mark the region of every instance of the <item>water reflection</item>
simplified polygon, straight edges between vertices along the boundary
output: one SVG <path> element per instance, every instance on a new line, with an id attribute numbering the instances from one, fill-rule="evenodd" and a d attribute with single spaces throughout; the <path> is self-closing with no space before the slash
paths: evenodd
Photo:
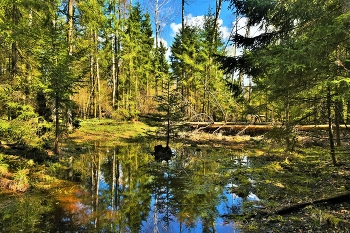
<path id="1" fill-rule="evenodd" d="M 223 150 L 187 148 L 177 148 L 175 158 L 167 164 L 154 162 L 154 158 L 147 152 L 151 150 L 140 144 L 130 144 L 126 146 L 105 147 L 101 144 L 95 144 L 89 150 L 73 159 L 73 174 L 82 181 L 74 187 L 70 187 L 71 192 L 67 193 L 63 192 L 55 197 L 59 200 L 50 206 L 50 212 L 45 214 L 46 218 L 55 220 L 45 227 L 48 231 L 63 232 L 78 232 L 82 231 L 95 232 L 160 232 L 240 232 L 239 228 L 229 216 L 241 214 L 245 201 L 256 201 L 260 200 L 253 193 L 253 179 L 247 174 L 241 175 L 245 180 L 239 178 L 238 171 L 243 166 L 248 166 L 250 160 L 245 157 L 239 157 L 232 152 Z M 242 195 L 235 192 L 243 186 L 246 193 Z"/>

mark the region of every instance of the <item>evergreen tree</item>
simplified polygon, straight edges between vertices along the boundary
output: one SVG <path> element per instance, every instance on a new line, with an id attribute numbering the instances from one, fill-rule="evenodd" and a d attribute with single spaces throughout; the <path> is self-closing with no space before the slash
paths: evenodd
<path id="1" fill-rule="evenodd" d="M 152 51 L 153 43 L 152 32 L 149 15 L 142 13 L 141 5 L 137 4 L 131 8 L 130 15 L 127 22 L 127 25 L 123 40 L 123 45 L 122 57 L 124 64 L 123 70 L 125 70 L 123 83 L 122 83 L 124 95 L 123 107 L 128 110 L 131 115 L 141 112 L 139 106 L 140 106 L 142 95 L 149 93 L 149 89 L 151 78 Z"/>
<path id="2" fill-rule="evenodd" d="M 40 92 L 41 88 L 41 83 L 39 78 L 38 62 L 35 51 L 39 50 L 38 41 L 41 41 L 42 26 L 45 20 L 44 5 L 34 1 L 2 1 L 0 4 L 0 29 L 3 33 L 0 37 L 0 58 L 0 64 L 1 68 L 0 75 L 0 81 L 1 95 L 0 99 L 1 117 L 6 116 L 7 120 L 1 121 L 2 128 L 1 135 L 6 140 L 34 146 L 38 146 L 40 140 L 36 134 L 39 127 L 37 116 L 42 113 L 37 110 L 40 103 L 37 103 L 36 93 Z M 31 127 L 27 126 L 31 123 Z"/>
<path id="3" fill-rule="evenodd" d="M 42 39 L 38 45 L 42 48 L 36 52 L 36 56 L 38 56 L 40 63 L 41 80 L 44 88 L 44 92 L 50 97 L 54 107 L 55 136 L 54 149 L 55 153 L 59 153 L 59 142 L 62 135 L 66 130 L 63 123 L 69 119 L 66 115 L 69 110 L 73 108 L 73 103 L 70 98 L 74 93 L 79 77 L 75 76 L 72 71 L 72 67 L 74 66 L 74 60 L 70 53 L 70 51 L 66 37 L 67 33 L 64 29 L 66 24 L 64 16 L 59 14 L 57 10 L 61 7 L 59 2 L 50 2 L 46 16 L 46 24 L 43 25 L 43 30 Z"/>
<path id="4" fill-rule="evenodd" d="M 219 70 L 219 66 L 214 57 L 223 52 L 220 51 L 222 44 L 220 40 L 220 35 L 216 29 L 219 28 L 214 26 L 215 22 L 215 17 L 209 12 L 205 19 L 203 28 L 198 28 L 187 26 L 176 35 L 174 42 L 171 48 L 171 65 L 174 76 L 177 77 L 177 87 L 183 98 L 183 101 L 187 103 L 186 114 L 190 119 L 195 120 L 209 121 L 220 120 L 225 120 L 229 109 L 230 98 L 225 93 L 225 82 L 223 77 L 223 73 Z"/>
<path id="5" fill-rule="evenodd" d="M 176 87 L 176 79 L 170 74 L 169 70 L 170 66 L 167 61 L 165 56 L 166 54 L 166 49 L 161 42 L 156 54 L 156 59 L 157 75 L 162 81 L 162 89 L 161 95 L 157 96 L 158 101 L 159 103 L 158 107 L 158 111 L 164 114 L 162 120 L 166 122 L 165 126 L 166 144 L 166 148 L 169 148 L 171 135 L 176 134 L 177 130 L 175 122 L 179 122 L 183 117 L 183 110 L 184 104 L 178 89 Z"/>
<path id="6" fill-rule="evenodd" d="M 268 1 L 261 1 L 248 0 L 244 1 L 231 1 L 232 5 L 236 7 L 240 13 L 247 17 L 249 25 L 256 25 L 261 24 L 265 32 L 253 38 L 247 38 L 237 34 L 233 39 L 234 43 L 248 47 L 250 51 L 237 58 L 229 58 L 225 60 L 224 66 L 234 69 L 243 69 L 246 73 L 251 74 L 258 87 L 264 88 L 269 100 L 280 101 L 284 104 L 280 108 L 285 111 L 284 118 L 286 125 L 287 132 L 291 132 L 293 125 L 312 115 L 322 115 L 322 109 L 329 109 L 332 101 L 324 101 L 331 96 L 337 96 L 336 84 L 345 79 L 340 77 L 338 72 L 342 72 L 347 76 L 341 60 L 336 58 L 340 48 L 347 48 L 349 36 L 345 32 L 349 27 L 348 7 L 343 0 L 331 1 L 326 0 L 313 2 L 303 0 L 293 1 L 277 1 L 273 5 Z M 313 106 L 321 106 L 321 108 L 314 108 L 311 113 L 305 105 L 311 101 L 316 101 Z M 317 122 L 330 122 L 332 113 L 328 111 L 328 118 Z M 287 149 L 290 149 L 289 137 L 286 137 Z M 335 164 L 334 154 L 331 149 L 333 161 Z M 322 103 L 328 103 L 327 106 L 322 107 Z M 333 131 L 330 126 L 329 133 Z M 329 92 L 333 94 L 324 95 Z"/>

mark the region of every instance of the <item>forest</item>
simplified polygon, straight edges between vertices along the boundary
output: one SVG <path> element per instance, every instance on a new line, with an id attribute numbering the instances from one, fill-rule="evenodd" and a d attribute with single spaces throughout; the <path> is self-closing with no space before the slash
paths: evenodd
<path id="1" fill-rule="evenodd" d="M 159 28 L 160 21 L 151 17 L 140 4 L 124 1 L 32 1 L 1 1 L 1 68 L 1 136 L 4 141 L 36 147 L 52 147 L 57 154 L 60 137 L 79 125 L 79 119 L 110 118 L 117 120 L 129 120 L 157 112 L 164 112 L 172 122 L 198 121 L 209 122 L 241 122 L 252 116 L 262 116 L 265 122 L 285 124 L 285 134 L 291 134 L 296 124 L 328 124 L 335 127 L 334 142 L 341 144 L 339 125 L 349 122 L 350 103 L 349 98 L 349 2 L 340 0 L 312 2 L 306 1 L 230 1 L 230 8 L 237 19 L 247 18 L 246 36 L 234 33 L 237 27 L 233 29 L 229 43 L 234 50 L 243 50 L 242 54 L 229 57 L 227 46 L 221 38 L 218 23 L 222 1 L 217 1 L 215 10 L 208 9 L 203 27 L 187 26 L 183 17 L 182 27 L 170 48 L 166 48 L 161 42 L 158 30 L 154 33 L 153 28 Z M 261 34 L 250 37 L 249 32 L 252 26 L 258 26 Z M 165 56 L 167 49 L 171 52 L 170 58 Z M 163 10 L 155 4 L 156 11 Z M 187 7 L 183 1 L 182 8 Z"/>
<path id="2" fill-rule="evenodd" d="M 0 5 L 0 141 L 2 151 L 9 148 L 30 154 L 36 163 L 64 159 L 65 144 L 70 136 L 80 130 L 84 122 L 109 122 L 113 124 L 137 123 L 151 121 L 160 122 L 161 133 L 167 144 L 192 126 L 191 131 L 204 131 L 209 134 L 254 135 L 264 134 L 264 138 L 278 142 L 284 153 L 293 153 L 297 150 L 300 134 L 326 141 L 321 147 L 326 150 L 331 166 L 342 166 L 345 162 L 337 159 L 349 153 L 350 90 L 350 2 L 346 0 L 216 0 L 215 9 L 209 8 L 201 26 L 187 25 L 185 18 L 186 6 L 192 2 L 184 0 L 180 1 L 162 0 L 136 2 L 122 0 L 1 0 Z M 164 26 L 160 18 L 164 11 L 163 4 L 177 4 L 181 8 L 182 25 L 169 48 L 162 43 L 161 30 Z M 223 1 L 227 2 L 234 18 L 230 38 L 226 42 L 222 37 L 219 22 Z M 243 29 L 237 22 L 245 22 Z M 0 177 L 7 173 L 0 169 Z M 1 151 L 0 166 L 4 157 Z M 259 32 L 251 35 L 253 28 Z"/>

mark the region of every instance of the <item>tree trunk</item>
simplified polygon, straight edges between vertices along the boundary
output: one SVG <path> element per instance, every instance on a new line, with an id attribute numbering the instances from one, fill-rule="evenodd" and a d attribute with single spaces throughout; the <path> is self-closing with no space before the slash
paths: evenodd
<path id="1" fill-rule="evenodd" d="M 112 107 L 115 108 L 116 102 L 116 73 L 115 54 L 116 48 L 115 50 L 116 44 L 115 45 L 116 37 L 114 34 L 112 41 L 112 80 L 113 84 L 112 91 Z"/>
<path id="2" fill-rule="evenodd" d="M 182 0 L 181 6 L 182 16 L 181 14 L 182 20 L 182 34 L 183 34 L 185 26 L 185 0 Z"/>
<path id="3" fill-rule="evenodd" d="M 68 49 L 68 55 L 71 56 L 73 55 L 73 42 L 72 44 L 73 38 L 73 23 L 74 9 L 73 0 L 69 0 L 68 3 L 67 19 L 68 29 L 67 37 Z M 72 130 L 73 128 L 73 120 L 71 107 L 70 109 L 69 106 L 66 110 L 67 114 L 67 122 L 69 130 Z M 69 70 L 71 71 L 72 69 L 72 65 L 70 62 L 68 65 Z M 71 96 L 69 96 L 69 99 L 71 99 Z"/>
<path id="4" fill-rule="evenodd" d="M 157 51 L 158 48 L 158 44 L 159 46 L 158 42 L 159 36 L 160 25 L 159 18 L 159 0 L 155 0 L 155 10 L 154 8 L 155 12 L 154 11 L 155 15 L 155 45 Z"/>
<path id="5" fill-rule="evenodd" d="M 241 87 L 242 87 L 244 86 L 244 82 L 243 77 L 244 79 L 244 75 L 243 71 L 239 71 L 238 85 Z M 247 28 L 246 32 L 245 37 L 249 37 L 250 35 L 250 26 L 248 25 L 247 24 Z M 246 47 L 244 47 L 243 50 L 244 53 L 246 51 Z"/>
<path id="6" fill-rule="evenodd" d="M 217 36 L 218 34 L 217 35 L 218 18 L 219 20 L 222 4 L 222 0 L 216 0 L 216 7 L 215 18 L 213 28 L 213 43 L 217 40 Z"/>
<path id="7" fill-rule="evenodd" d="M 97 92 L 97 97 L 98 113 L 98 117 L 101 121 L 102 117 L 102 113 L 101 100 L 101 92 L 100 94 L 101 90 L 100 78 L 99 69 L 99 59 L 96 59 L 96 70 Z"/>
<path id="8" fill-rule="evenodd" d="M 115 196 L 116 180 L 116 150 L 114 147 L 112 158 L 112 178 L 111 195 L 111 208 L 113 212 L 115 209 Z"/>
<path id="9" fill-rule="evenodd" d="M 58 94 L 56 94 L 55 101 L 55 135 L 54 148 L 54 152 L 57 156 L 59 153 L 59 143 L 60 129 L 59 112 L 59 101 Z"/>
<path id="10" fill-rule="evenodd" d="M 73 52 L 73 46 L 72 42 L 73 36 L 73 17 L 74 11 L 73 0 L 69 0 L 68 3 L 67 22 L 68 20 L 68 33 L 67 37 L 68 45 L 68 54 L 71 56 Z"/>
<path id="11" fill-rule="evenodd" d="M 17 41 L 13 41 L 11 47 L 11 70 L 10 75 L 11 73 L 11 77 L 13 80 L 16 74 L 17 74 L 18 64 L 18 45 Z M 20 12 L 15 3 L 13 3 L 12 10 L 12 22 L 14 25 L 18 25 L 21 16 Z"/>
<path id="12" fill-rule="evenodd" d="M 15 42 L 17 41 L 13 42 L 11 47 L 12 47 L 11 64 L 11 76 L 12 80 L 13 80 L 17 72 L 18 55 L 17 42 Z"/>
<path id="13" fill-rule="evenodd" d="M 331 91 L 330 86 L 328 86 L 327 91 L 327 106 L 328 124 L 329 139 L 330 147 L 330 152 L 333 164 L 335 167 L 337 164 L 337 162 L 335 154 L 335 147 L 333 135 L 332 123 L 331 110 Z"/>
<path id="14" fill-rule="evenodd" d="M 90 54 L 90 88 L 91 88 L 88 103 L 87 108 L 89 109 L 88 113 L 93 115 L 94 117 L 94 108 L 95 90 L 95 86 L 94 63 L 94 58 L 93 54 Z"/>
<path id="15" fill-rule="evenodd" d="M 286 151 L 292 151 L 294 148 L 295 141 L 293 136 L 292 127 L 293 127 L 290 121 L 290 100 L 289 91 L 287 91 L 287 93 L 285 105 L 285 120 L 286 134 L 285 138 L 286 142 Z"/>
<path id="16" fill-rule="evenodd" d="M 93 86 L 95 94 L 94 97 L 94 118 L 97 118 L 98 106 L 98 91 L 97 74 L 97 65 L 98 61 L 96 55 L 97 57 L 98 47 L 97 49 L 98 43 L 98 38 L 96 30 L 93 33 L 93 41 L 94 55 L 93 55 L 95 59 L 94 58 L 94 63 L 93 67 L 94 71 L 94 86 Z"/>
<path id="17" fill-rule="evenodd" d="M 336 144 L 337 146 L 341 146 L 340 126 L 341 123 L 343 123 L 342 120 L 342 115 L 341 117 L 342 111 L 342 102 L 340 101 L 336 101 L 335 104 L 334 113 L 335 111 L 335 126 L 336 140 Z"/>
<path id="18" fill-rule="evenodd" d="M 348 101 L 347 104 L 347 109 L 346 113 L 347 111 L 346 118 L 345 121 L 346 119 L 346 124 L 349 124 L 350 122 L 350 101 Z"/>
<path id="19" fill-rule="evenodd" d="M 171 102 L 170 97 L 170 80 L 168 80 L 167 89 L 167 103 L 168 101 L 167 106 L 168 104 L 167 109 L 167 134 L 166 145 L 167 149 L 169 147 L 170 139 L 170 116 L 171 112 L 170 107 L 171 105 L 170 100 Z"/>

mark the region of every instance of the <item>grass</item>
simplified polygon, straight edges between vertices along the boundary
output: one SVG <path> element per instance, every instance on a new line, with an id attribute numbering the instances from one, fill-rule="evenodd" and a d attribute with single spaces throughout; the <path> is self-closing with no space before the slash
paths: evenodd
<path id="1" fill-rule="evenodd" d="M 118 143 L 142 136 L 146 136 L 148 134 L 153 134 L 156 128 L 148 126 L 144 123 L 140 122 L 117 122 L 113 120 L 109 119 L 98 120 L 96 119 L 89 120 L 81 121 L 81 127 L 73 133 L 69 135 L 69 139 L 76 143 L 89 143 L 103 141 L 107 142 L 111 144 Z"/>

